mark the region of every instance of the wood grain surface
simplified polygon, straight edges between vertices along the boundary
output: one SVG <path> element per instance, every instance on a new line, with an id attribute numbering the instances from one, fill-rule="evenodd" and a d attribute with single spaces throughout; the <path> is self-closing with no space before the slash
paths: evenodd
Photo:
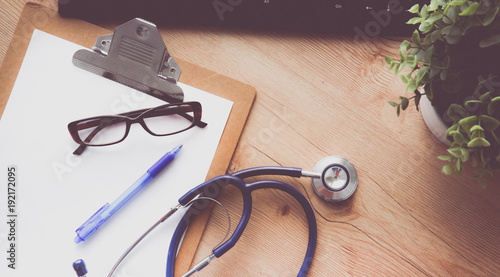
<path id="1" fill-rule="evenodd" d="M 351 160 L 359 173 L 359 186 L 353 197 L 345 202 L 334 204 L 326 203 L 314 193 L 309 179 L 271 178 L 289 183 L 304 193 L 314 208 L 318 227 L 318 245 L 309 276 L 500 276 L 500 174 L 487 179 L 489 186 L 483 190 L 476 181 L 466 176 L 462 178 L 447 177 L 440 172 L 443 165 L 436 157 L 446 153 L 446 147 L 438 142 L 426 127 L 421 115 L 412 106 L 398 118 L 394 109 L 386 103 L 403 93 L 404 86 L 398 77 L 388 72 L 383 56 L 396 54 L 402 38 L 373 38 L 365 40 L 351 36 L 274 33 L 251 31 L 228 31 L 206 28 L 202 30 L 159 26 L 170 53 L 175 56 L 254 86 L 257 90 L 257 97 L 228 172 L 261 165 L 295 166 L 310 170 L 324 156 L 341 156 Z M 198 276 L 295 276 L 299 270 L 307 244 L 307 226 L 305 216 L 297 202 L 283 192 L 264 190 L 253 193 L 254 205 L 251 219 L 237 246 L 202 271 Z M 0 0 L 0 62 L 4 57 L 25 0 Z M 195 257 L 194 263 L 209 255 L 213 246 L 223 238 L 227 226 L 225 214 L 221 208 L 215 207 Z M 242 212 L 239 190 L 229 187 L 224 189 L 218 199 L 229 209 L 233 230 Z M 35 1 L 57 10 L 57 0 Z M 118 24 L 107 23 L 101 26 L 112 30 Z"/>

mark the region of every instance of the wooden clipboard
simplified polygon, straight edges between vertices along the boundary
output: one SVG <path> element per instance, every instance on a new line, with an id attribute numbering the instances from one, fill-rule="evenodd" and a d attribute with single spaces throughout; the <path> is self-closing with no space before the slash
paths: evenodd
<path id="1" fill-rule="evenodd" d="M 88 48 L 93 46 L 98 36 L 108 34 L 113 32 L 77 19 L 62 18 L 56 11 L 35 3 L 27 3 L 24 8 L 3 62 L 0 68 L 0 116 L 4 110 L 15 82 L 26 52 L 34 29 L 38 29 L 43 31 Z M 183 71 L 179 81 L 189 85 L 233 101 L 233 107 L 209 171 L 207 177 L 209 179 L 219 175 L 225 174 L 233 155 L 256 95 L 255 89 L 251 86 L 180 59 L 175 58 Z M 176 261 L 176 276 L 189 270 L 211 211 L 209 208 L 191 223 L 187 231 Z"/>

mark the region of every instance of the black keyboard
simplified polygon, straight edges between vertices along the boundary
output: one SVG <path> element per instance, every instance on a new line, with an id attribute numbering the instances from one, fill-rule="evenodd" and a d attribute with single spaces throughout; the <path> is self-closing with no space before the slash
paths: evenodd
<path id="1" fill-rule="evenodd" d="M 177 26 L 218 26 L 224 28 L 238 28 L 300 32 L 341 33 L 352 33 L 367 37 L 372 37 L 380 35 L 402 35 L 409 36 L 416 26 L 404 24 L 413 16 L 406 11 L 412 6 L 429 2 L 421 0 L 59 0 L 59 13 L 63 16 L 78 18 L 97 23 L 104 21 L 127 21 L 136 17 L 143 18 L 160 26 L 164 25 Z"/>

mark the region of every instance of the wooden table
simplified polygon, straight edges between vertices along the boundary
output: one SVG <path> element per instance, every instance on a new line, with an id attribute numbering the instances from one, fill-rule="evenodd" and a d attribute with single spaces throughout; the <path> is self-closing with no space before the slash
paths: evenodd
<path id="1" fill-rule="evenodd" d="M 401 39 L 374 38 L 367 40 L 355 40 L 350 36 L 328 35 L 299 35 L 245 31 L 203 30 L 161 27 L 161 32 L 171 53 L 175 56 L 252 85 L 257 89 L 257 97 L 228 172 L 261 165 L 299 166 L 309 170 L 323 157 L 332 155 L 346 157 L 356 166 L 359 177 L 358 189 L 352 198 L 344 203 L 330 204 L 318 198 L 307 179 L 274 178 L 289 183 L 304 193 L 315 209 L 318 228 L 318 245 L 309 276 L 500 276 L 500 175 L 490 178 L 486 190 L 468 176 L 460 179 L 445 176 L 440 172 L 443 163 L 435 157 L 446 154 L 446 147 L 438 142 L 426 127 L 419 112 L 412 107 L 398 118 L 394 109 L 386 101 L 396 99 L 405 90 L 402 82 L 387 69 L 383 56 L 396 54 Z M 294 276 L 298 272 L 307 243 L 307 228 L 305 216 L 295 200 L 278 191 L 266 190 L 255 193 L 253 214 L 249 224 L 238 244 L 222 258 L 215 260 L 199 276 Z M 25 0 L 0 0 L 0 63 L 4 57 Z M 215 244 L 223 237 L 226 226 L 225 214 L 216 206 L 195 256 L 195 262 L 207 256 Z M 236 189 L 226 188 L 219 198 L 230 211 L 234 229 L 241 213 L 241 197 Z M 37 0 L 42 4 L 57 9 L 57 0 Z M 112 30 L 116 25 L 102 26 Z"/>

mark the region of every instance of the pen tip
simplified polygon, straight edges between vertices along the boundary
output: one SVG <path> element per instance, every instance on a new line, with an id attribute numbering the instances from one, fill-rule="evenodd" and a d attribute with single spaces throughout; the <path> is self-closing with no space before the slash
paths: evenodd
<path id="1" fill-rule="evenodd" d="M 175 155 L 182 149 L 183 145 L 181 144 L 177 146 L 170 152 Z"/>
<path id="2" fill-rule="evenodd" d="M 74 240 L 74 242 L 78 244 L 79 243 L 83 241 L 80 237 L 80 236 L 77 235 Z"/>

